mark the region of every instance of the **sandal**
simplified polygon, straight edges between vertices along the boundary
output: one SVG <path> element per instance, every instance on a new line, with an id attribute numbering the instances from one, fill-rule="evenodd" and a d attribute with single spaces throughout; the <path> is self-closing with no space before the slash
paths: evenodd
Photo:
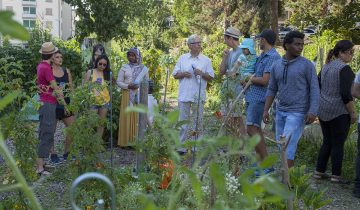
<path id="1" fill-rule="evenodd" d="M 38 171 L 37 169 L 36 173 L 40 176 L 48 176 L 52 174 L 50 172 L 45 170 L 44 168 L 42 171 Z"/>
<path id="2" fill-rule="evenodd" d="M 315 171 L 314 175 L 313 173 L 313 178 L 320 180 L 327 179 L 329 179 L 331 176 L 325 173 L 323 173 Z"/>
<path id="3" fill-rule="evenodd" d="M 346 184 L 347 185 L 351 183 L 351 181 L 347 180 L 344 179 L 339 176 L 332 175 L 330 181 L 334 183 L 342 184 Z"/>

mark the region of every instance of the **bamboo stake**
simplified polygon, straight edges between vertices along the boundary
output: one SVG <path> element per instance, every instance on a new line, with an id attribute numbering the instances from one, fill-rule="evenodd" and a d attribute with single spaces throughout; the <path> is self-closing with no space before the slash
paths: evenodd
<path id="1" fill-rule="evenodd" d="M 282 182 L 290 189 L 291 187 L 289 174 L 289 170 L 287 161 L 286 150 L 288 145 L 291 138 L 291 134 L 288 139 L 287 141 L 286 138 L 284 135 L 280 136 L 280 140 L 278 143 L 281 147 L 281 154 L 282 172 Z M 287 202 L 288 204 L 287 209 L 289 210 L 293 210 L 293 201 L 290 197 Z"/>

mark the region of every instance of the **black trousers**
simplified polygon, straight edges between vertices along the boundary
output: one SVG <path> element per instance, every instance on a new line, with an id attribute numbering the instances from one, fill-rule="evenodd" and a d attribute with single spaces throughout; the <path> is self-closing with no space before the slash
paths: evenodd
<path id="1" fill-rule="evenodd" d="M 332 175 L 339 176 L 341 175 L 341 171 L 344 151 L 344 143 L 347 138 L 350 127 L 350 115 L 345 114 L 337 117 L 329 121 L 324 121 L 320 120 L 320 123 L 323 135 L 323 143 L 320 149 L 317 163 L 316 170 L 323 173 L 326 171 L 327 164 L 330 156 L 331 157 L 332 171 Z"/>
<path id="2" fill-rule="evenodd" d="M 358 131 L 357 148 L 358 150 L 356 162 L 356 170 L 355 185 L 354 183 L 355 191 L 353 191 L 360 194 L 360 124 L 358 124 Z"/>

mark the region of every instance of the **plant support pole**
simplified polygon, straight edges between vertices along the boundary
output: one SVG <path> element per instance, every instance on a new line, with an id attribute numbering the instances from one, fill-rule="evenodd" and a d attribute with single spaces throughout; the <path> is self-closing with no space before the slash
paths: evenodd
<path id="1" fill-rule="evenodd" d="M 113 123 L 113 96 L 112 79 L 112 71 L 110 71 L 110 153 L 111 151 L 110 158 L 111 168 L 113 168 Z"/>
<path id="2" fill-rule="evenodd" d="M 287 141 L 286 138 L 283 134 L 281 137 L 280 135 L 280 140 L 278 143 L 281 147 L 281 153 L 282 171 L 282 175 L 283 183 L 289 188 L 290 188 L 290 184 L 289 171 L 287 160 L 286 151 L 288 145 L 291 138 L 291 134 L 288 139 Z M 287 208 L 288 210 L 292 210 L 294 209 L 293 205 L 293 201 L 292 198 L 289 198 L 287 202 L 288 203 Z"/>
<path id="3" fill-rule="evenodd" d="M 163 104 L 162 113 L 165 114 L 166 108 L 166 102 L 167 90 L 169 75 L 169 69 L 170 68 L 166 67 L 166 76 L 164 92 Z"/>

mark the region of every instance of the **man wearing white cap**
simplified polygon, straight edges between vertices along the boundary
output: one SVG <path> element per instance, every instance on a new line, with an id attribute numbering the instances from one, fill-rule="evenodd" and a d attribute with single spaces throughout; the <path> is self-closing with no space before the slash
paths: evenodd
<path id="1" fill-rule="evenodd" d="M 221 88 L 221 97 L 222 103 L 221 108 L 221 112 L 223 116 L 227 115 L 230 108 L 230 105 L 232 102 L 242 90 L 242 85 L 240 84 L 241 74 L 234 73 L 238 71 L 231 71 L 234 65 L 242 53 L 242 50 L 239 46 L 239 38 L 241 35 L 240 31 L 236 28 L 232 27 L 228 27 L 224 33 L 224 42 L 231 50 L 227 49 L 223 51 L 222 61 L 220 65 L 220 76 L 225 75 L 225 78 Z M 235 105 L 235 107 L 230 115 L 231 118 L 228 122 L 230 127 L 235 128 L 238 135 L 245 135 L 245 127 L 242 119 L 241 106 L 241 101 Z"/>
<path id="2" fill-rule="evenodd" d="M 189 120 L 193 117 L 191 121 L 193 125 L 194 129 L 198 117 L 198 136 L 201 135 L 202 128 L 203 108 L 206 97 L 206 90 L 207 82 L 211 81 L 214 77 L 214 73 L 210 59 L 202 54 L 201 53 L 201 38 L 197 35 L 191 35 L 187 41 L 190 52 L 180 56 L 175 66 L 172 74 L 175 79 L 179 80 L 178 103 L 180 114 L 180 120 L 183 121 Z M 188 138 L 189 125 L 187 124 L 181 126 L 180 135 L 181 144 Z M 181 154 L 185 154 L 186 149 L 182 148 L 177 151 Z M 199 89 L 200 91 L 200 99 L 199 96 Z"/>
<path id="3" fill-rule="evenodd" d="M 37 69 L 37 83 L 39 92 L 40 100 L 41 105 L 39 109 L 39 118 L 40 122 L 39 127 L 39 143 L 37 155 L 38 155 L 37 162 L 37 167 L 36 172 L 40 175 L 49 175 L 50 173 L 44 169 L 44 158 L 48 158 L 50 150 L 53 144 L 54 140 L 54 135 L 56 127 L 56 108 L 58 100 L 60 104 L 65 104 L 63 95 L 61 91 L 58 87 L 55 80 L 50 63 L 55 52 L 57 52 L 58 48 L 54 46 L 52 42 L 43 43 L 39 52 L 41 53 L 42 61 L 38 64 Z"/>

